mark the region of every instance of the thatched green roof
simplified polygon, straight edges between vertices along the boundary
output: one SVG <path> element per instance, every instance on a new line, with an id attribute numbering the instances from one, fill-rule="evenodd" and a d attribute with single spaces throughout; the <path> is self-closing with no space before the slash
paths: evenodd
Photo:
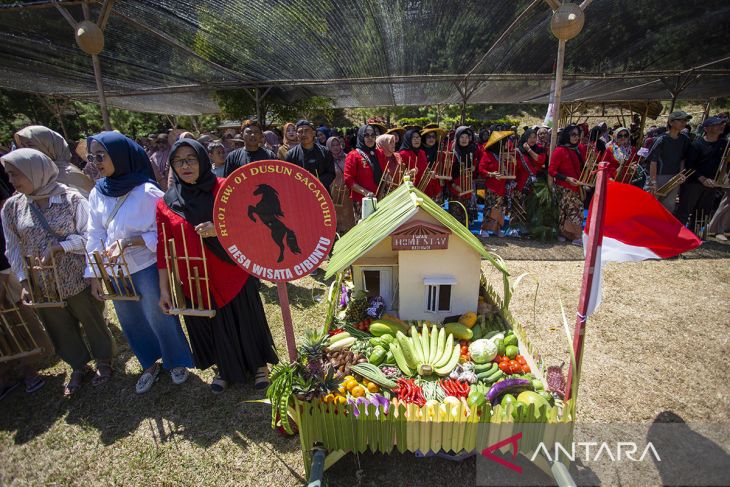
<path id="1" fill-rule="evenodd" d="M 495 267 L 506 275 L 507 271 L 502 261 L 485 249 L 481 242 L 463 225 L 426 195 L 421 192 L 410 182 L 405 182 L 378 203 L 376 211 L 357 225 L 336 242 L 328 267 L 326 278 L 332 276 L 348 267 L 356 260 L 374 247 L 417 213 L 419 208 L 433 217 L 483 257 L 492 263 Z"/>

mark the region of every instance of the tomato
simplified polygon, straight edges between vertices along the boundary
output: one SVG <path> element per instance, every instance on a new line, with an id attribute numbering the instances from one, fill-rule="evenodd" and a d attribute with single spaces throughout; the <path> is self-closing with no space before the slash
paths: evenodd
<path id="1" fill-rule="evenodd" d="M 505 362 L 509 363 L 510 359 L 505 355 L 504 357 L 503 355 L 500 361 L 501 364 L 501 362 Z"/>
<path id="2" fill-rule="evenodd" d="M 525 373 L 530 373 L 531 371 L 530 365 L 524 364 L 522 366 L 522 372 Z"/>
<path id="3" fill-rule="evenodd" d="M 494 359 L 493 358 L 493 362 L 499 363 L 500 362 L 502 357 L 500 355 L 496 355 Z"/>
<path id="4" fill-rule="evenodd" d="M 522 355 L 517 355 L 515 359 L 516 361 L 522 365 L 526 364 L 526 361 Z"/>
<path id="5" fill-rule="evenodd" d="M 499 363 L 499 369 L 503 371 L 501 372 L 508 373 L 506 374 L 510 373 L 510 367 L 509 362 L 503 361 Z"/>
<path id="6" fill-rule="evenodd" d="M 515 374 L 519 373 L 523 370 L 522 369 L 521 365 L 515 360 L 511 360 L 509 363 L 510 373 Z"/>

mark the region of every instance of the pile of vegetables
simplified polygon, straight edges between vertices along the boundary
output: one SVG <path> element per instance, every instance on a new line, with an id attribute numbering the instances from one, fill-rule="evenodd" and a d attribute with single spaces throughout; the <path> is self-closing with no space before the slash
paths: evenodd
<path id="1" fill-rule="evenodd" d="M 334 321 L 329 330 L 320 336 L 310 332 L 298 349 L 299 355 L 296 363 L 277 366 L 267 395 L 274 405 L 272 422 L 280 421 L 287 432 L 292 429 L 284 417 L 292 395 L 303 401 L 319 398 L 325 403 L 340 404 L 387 404 L 396 401 L 421 407 L 430 404 L 467 404 L 471 406 L 492 405 L 552 405 L 557 394 L 546 391 L 542 381 L 533 375 L 527 360 L 520 353 L 518 339 L 511 330 L 505 330 L 505 323 L 499 314 L 467 313 L 444 324 L 421 321 L 403 321 L 394 316 L 364 317 L 365 297 L 358 296 L 349 302 L 353 307 L 349 321 Z M 553 382 L 558 386 L 557 374 L 553 373 Z"/>

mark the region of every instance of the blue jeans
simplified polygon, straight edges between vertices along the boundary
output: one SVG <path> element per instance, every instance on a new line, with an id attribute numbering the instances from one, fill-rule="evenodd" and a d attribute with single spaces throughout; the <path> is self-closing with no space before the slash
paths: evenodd
<path id="1" fill-rule="evenodd" d="M 143 369 L 147 369 L 162 357 L 163 368 L 170 369 L 178 367 L 192 367 L 193 363 L 190 349 L 177 316 L 164 314 L 158 305 L 160 297 L 158 272 L 156 265 L 152 265 L 131 275 L 137 294 L 141 296 L 140 301 L 113 301 L 117 316 L 123 331 L 131 347 Z"/>

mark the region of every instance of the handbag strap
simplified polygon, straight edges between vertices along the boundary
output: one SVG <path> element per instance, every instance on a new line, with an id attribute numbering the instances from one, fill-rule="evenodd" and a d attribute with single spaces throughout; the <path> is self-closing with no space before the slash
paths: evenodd
<path id="1" fill-rule="evenodd" d="M 54 239 L 58 242 L 62 239 L 56 232 L 54 232 L 51 228 L 47 220 L 38 206 L 34 201 L 30 201 L 29 204 L 31 211 L 39 220 L 41 225 L 46 232 Z"/>
<path id="2" fill-rule="evenodd" d="M 105 222 L 105 228 L 108 228 L 110 224 L 113 219 L 117 214 L 119 210 L 128 197 L 130 193 L 126 193 L 126 194 L 118 198 L 113 209 L 107 218 Z"/>

